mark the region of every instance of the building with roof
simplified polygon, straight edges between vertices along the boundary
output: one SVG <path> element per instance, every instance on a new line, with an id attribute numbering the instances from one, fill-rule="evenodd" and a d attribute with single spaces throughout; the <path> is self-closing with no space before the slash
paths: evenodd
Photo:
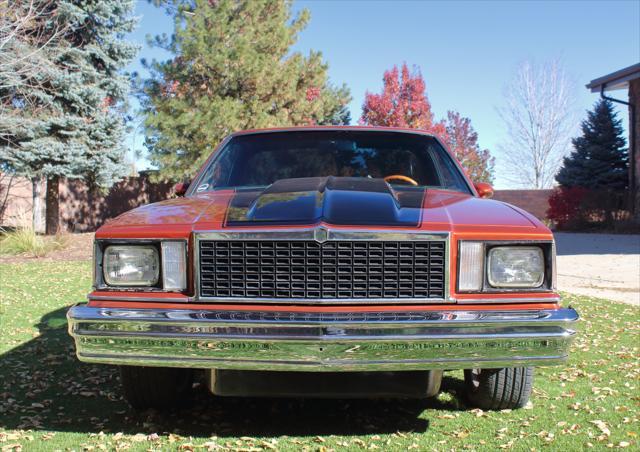
<path id="1" fill-rule="evenodd" d="M 634 218 L 640 222 L 640 169 L 640 153 L 638 149 L 640 141 L 640 63 L 638 63 L 592 80 L 586 87 L 595 93 L 600 93 L 602 97 L 614 102 L 628 106 L 629 112 L 629 153 L 630 157 L 629 176 L 629 185 L 631 194 L 633 198 L 632 207 Z M 614 98 L 612 91 L 626 90 L 628 94 L 627 99 Z"/>

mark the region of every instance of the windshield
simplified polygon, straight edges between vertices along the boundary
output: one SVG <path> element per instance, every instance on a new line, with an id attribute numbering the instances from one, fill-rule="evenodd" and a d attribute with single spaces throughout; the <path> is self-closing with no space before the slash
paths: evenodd
<path id="1" fill-rule="evenodd" d="M 448 154 L 433 137 L 423 135 L 397 132 L 345 131 L 328 130 L 321 131 L 277 132 L 242 135 L 232 138 L 211 162 L 197 183 L 196 192 L 225 188 L 261 187 L 270 185 L 277 180 L 295 178 L 336 176 L 342 177 L 383 178 L 392 175 L 406 176 L 416 182 L 418 186 L 439 188 L 470 193 L 469 189 L 461 173 Z M 407 181 L 392 179 L 389 183 L 406 185 Z"/>

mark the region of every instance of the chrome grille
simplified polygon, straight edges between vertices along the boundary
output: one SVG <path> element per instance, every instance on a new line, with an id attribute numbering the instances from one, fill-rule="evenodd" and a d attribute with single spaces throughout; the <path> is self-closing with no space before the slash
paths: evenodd
<path id="1" fill-rule="evenodd" d="M 292 299 L 381 299 L 444 298 L 446 257 L 445 241 L 362 241 L 332 240 L 321 243 L 311 240 L 199 240 L 200 297 Z"/>

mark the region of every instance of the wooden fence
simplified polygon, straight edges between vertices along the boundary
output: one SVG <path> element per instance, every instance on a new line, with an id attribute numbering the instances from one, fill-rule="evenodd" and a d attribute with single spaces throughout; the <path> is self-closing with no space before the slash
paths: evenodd
<path id="1" fill-rule="evenodd" d="M 163 200 L 171 196 L 172 184 L 164 183 L 151 183 L 147 174 L 136 177 L 130 177 L 116 184 L 105 192 L 89 187 L 83 180 L 60 180 L 60 211 L 62 228 L 70 232 L 87 232 L 94 231 L 108 219 L 141 205 Z M 0 226 L 19 226 L 31 220 L 32 193 L 31 182 L 27 179 L 0 174 Z M 530 212 L 540 219 L 545 219 L 548 206 L 548 198 L 553 190 L 497 190 L 494 195 L 494 199 L 504 201 L 522 208 Z"/>

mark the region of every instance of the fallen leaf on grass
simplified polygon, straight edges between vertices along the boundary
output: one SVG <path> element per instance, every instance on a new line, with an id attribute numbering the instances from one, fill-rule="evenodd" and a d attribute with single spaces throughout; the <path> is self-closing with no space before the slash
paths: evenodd
<path id="1" fill-rule="evenodd" d="M 516 440 L 511 440 L 504 444 L 500 444 L 498 447 L 501 449 L 508 449 L 512 448 L 515 441 Z"/>
<path id="2" fill-rule="evenodd" d="M 455 431 L 451 434 L 456 438 L 463 439 L 469 436 L 470 433 L 469 430 L 465 429 L 466 430 L 457 431 Z"/>
<path id="3" fill-rule="evenodd" d="M 546 431 L 542 431 L 538 433 L 537 436 L 547 442 L 551 442 L 554 441 L 555 437 L 554 433 Z"/>
<path id="4" fill-rule="evenodd" d="M 261 441 L 260 444 L 260 446 L 266 449 L 273 450 L 277 450 L 277 448 L 273 443 L 265 441 Z"/>
<path id="5" fill-rule="evenodd" d="M 589 422 L 594 425 L 601 431 L 604 436 L 609 437 L 611 433 L 607 425 L 604 421 L 600 420 L 594 420 Z"/>
<path id="6" fill-rule="evenodd" d="M 22 451 L 22 447 L 21 445 L 16 443 L 17 444 L 9 444 L 2 447 L 1 451 L 4 452 L 20 452 Z"/>

